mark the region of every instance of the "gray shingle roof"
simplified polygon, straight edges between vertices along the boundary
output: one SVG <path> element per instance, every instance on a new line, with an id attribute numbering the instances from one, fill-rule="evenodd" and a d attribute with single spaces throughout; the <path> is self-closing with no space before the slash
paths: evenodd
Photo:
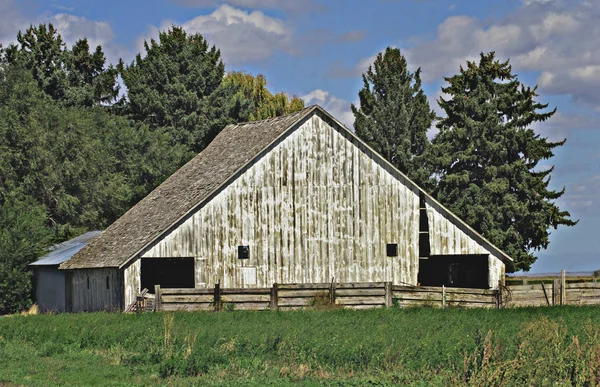
<path id="1" fill-rule="evenodd" d="M 69 260 L 61 264 L 60 269 L 96 268 L 103 267 L 122 267 L 135 255 L 197 206 L 210 197 L 212 193 L 234 176 L 236 172 L 255 158 L 274 141 L 294 125 L 310 115 L 318 106 L 311 106 L 295 113 L 267 120 L 230 125 L 223 129 L 205 149 L 182 167 L 110 226 L 97 238 L 92 241 Z"/>

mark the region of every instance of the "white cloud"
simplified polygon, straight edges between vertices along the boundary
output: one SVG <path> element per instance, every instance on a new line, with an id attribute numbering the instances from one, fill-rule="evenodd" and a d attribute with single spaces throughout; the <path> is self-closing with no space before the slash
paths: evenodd
<path id="1" fill-rule="evenodd" d="M 198 16 L 180 25 L 189 33 L 201 33 L 211 44 L 215 44 L 221 51 L 224 61 L 228 64 L 236 64 L 268 58 L 276 51 L 282 51 L 293 54 L 294 48 L 292 41 L 292 30 L 284 20 L 268 16 L 261 11 L 246 11 L 224 4 L 208 15 Z M 172 23 L 165 20 L 161 25 L 161 29 L 168 28 Z M 151 35 L 157 35 L 157 30 L 152 30 Z"/>
<path id="2" fill-rule="evenodd" d="M 496 51 L 498 59 L 510 58 L 515 71 L 532 71 L 540 74 L 537 80 L 541 91 L 548 94 L 570 95 L 576 102 L 584 102 L 600 110 L 600 93 L 596 93 L 600 85 L 600 25 L 597 21 L 600 17 L 600 1 L 591 1 L 565 2 L 561 0 L 525 0 L 523 5 L 501 19 L 480 19 L 463 15 L 449 17 L 439 25 L 434 39 L 418 43 L 413 47 L 402 49 L 412 67 L 420 66 L 423 70 L 423 81 L 428 82 L 441 81 L 443 76 L 454 75 L 467 60 L 478 60 L 480 52 Z M 363 67 L 364 62 L 369 62 L 373 58 L 364 58 L 356 67 Z"/>
<path id="3" fill-rule="evenodd" d="M 87 36 L 92 52 L 96 46 L 101 45 L 109 63 L 116 63 L 120 57 L 129 53 L 127 49 L 114 43 L 114 33 L 111 27 L 107 22 L 90 20 L 86 18 L 65 13 L 60 13 L 52 15 L 39 15 L 29 18 L 25 17 L 18 7 L 17 3 L 11 0 L 3 1 L 0 0 L 0 42 L 5 46 L 11 43 L 17 43 L 16 36 L 19 31 L 24 31 L 31 25 L 36 25 L 42 23 L 52 23 L 62 37 L 64 42 L 69 46 L 73 44 L 78 40 Z"/>
<path id="4" fill-rule="evenodd" d="M 15 43 L 18 31 L 28 27 L 29 23 L 19 10 L 15 1 L 13 0 L 2 0 L 0 3 L 0 43 L 5 47 L 11 43 Z"/>
<path id="5" fill-rule="evenodd" d="M 300 97 L 308 107 L 308 105 L 318 104 L 346 126 L 348 128 L 353 130 L 354 116 L 350 108 L 351 103 L 342 99 L 335 97 L 327 91 L 320 89 L 316 89 L 301 97 Z M 359 103 L 355 103 L 356 106 Z"/>
<path id="6" fill-rule="evenodd" d="M 283 1 L 279 0 L 210 0 L 171 0 L 175 3 L 185 6 L 192 7 L 211 8 L 226 4 L 251 9 L 277 9 L 293 13 L 303 13 L 313 9 L 320 10 L 324 9 L 324 7 L 319 5 L 313 0 L 303 0 L 299 1 L 291 0 L 287 0 Z"/>

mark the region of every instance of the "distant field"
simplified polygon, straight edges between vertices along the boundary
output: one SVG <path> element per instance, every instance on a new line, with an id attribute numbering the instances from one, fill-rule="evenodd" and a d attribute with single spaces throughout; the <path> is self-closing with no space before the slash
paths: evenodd
<path id="1" fill-rule="evenodd" d="M 427 309 L 336 310 L 283 312 L 251 312 L 151 313 L 139 315 L 107 314 L 103 313 L 20 316 L 0 317 L 0 386 L 24 385 L 28 386 L 89 385 L 107 386 L 144 385 L 186 386 L 191 385 L 383 385 L 439 386 L 456 385 L 486 386 L 493 385 L 522 386 L 527 380 L 529 385 L 600 385 L 600 314 L 597 307 L 555 307 L 495 310 Z"/>
<path id="2" fill-rule="evenodd" d="M 522 285 L 525 280 L 525 284 L 551 284 L 555 279 L 559 279 L 560 275 L 556 276 L 556 275 L 547 276 L 541 275 L 533 275 L 529 276 L 525 275 L 519 275 L 521 276 L 506 277 L 505 284 L 509 286 L 512 285 Z M 575 283 L 596 282 L 600 282 L 599 279 L 591 275 L 570 275 L 566 277 L 566 283 Z"/>

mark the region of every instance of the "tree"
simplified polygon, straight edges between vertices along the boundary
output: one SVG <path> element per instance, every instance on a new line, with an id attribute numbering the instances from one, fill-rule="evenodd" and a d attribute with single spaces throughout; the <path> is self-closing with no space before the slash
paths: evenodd
<path id="1" fill-rule="evenodd" d="M 249 117 L 249 121 L 261 120 L 275 117 L 295 112 L 304 108 L 304 102 L 299 98 L 294 95 L 291 99 L 283 92 L 279 92 L 273 95 L 266 87 L 267 82 L 265 77 L 261 74 L 255 77 L 250 74 L 242 72 L 229 72 L 224 79 L 225 84 L 231 84 L 239 90 L 234 97 L 242 100 L 249 100 L 253 103 Z"/>
<path id="2" fill-rule="evenodd" d="M 45 247 L 51 242 L 53 234 L 51 229 L 46 226 L 47 217 L 43 208 L 30 200 L 25 199 L 22 195 L 15 193 L 9 197 L 0 200 L 0 256 L 0 315 L 14 313 L 29 307 L 31 303 L 30 297 L 31 293 L 31 273 L 27 265 L 31 263 L 45 251 Z"/>
<path id="3" fill-rule="evenodd" d="M 539 168 L 539 161 L 551 159 L 554 149 L 567 141 L 552 142 L 531 130 L 532 123 L 545 121 L 554 115 L 557 110 L 543 111 L 549 106 L 536 101 L 536 89 L 521 84 L 507 61 L 501 62 L 495 59 L 495 53 L 481 54 L 479 63 L 467 62 L 467 69 L 460 67 L 460 74 L 445 79 L 448 85 L 441 90 L 449 95 L 449 99 L 440 98 L 439 105 L 447 114 L 438 124 L 439 132 L 432 141 L 431 158 L 439 181 L 434 193 L 437 198 L 471 226 L 514 259 L 514 270 L 528 270 L 537 257 L 533 253 L 549 245 L 549 229 L 563 225 L 572 226 L 578 223 L 570 219 L 569 212 L 560 210 L 554 201 L 563 195 L 565 190 L 556 191 L 549 189 L 550 175 L 554 168 Z"/>
<path id="4" fill-rule="evenodd" d="M 24 33 L 19 32 L 17 36 L 18 45 L 11 45 L 2 51 L 2 61 L 8 64 L 22 66 L 30 71 L 39 88 L 56 101 L 67 106 L 84 106 L 89 107 L 97 105 L 110 103 L 117 97 L 119 89 L 116 83 L 118 72 L 112 65 L 105 68 L 106 60 L 101 46 L 97 46 L 94 53 L 90 53 L 90 49 L 87 39 L 80 39 L 73 45 L 71 49 L 67 48 L 61 36 L 52 24 L 41 24 L 37 27 L 31 26 Z"/>
<path id="5" fill-rule="evenodd" d="M 436 116 L 431 109 L 421 86 L 420 69 L 413 72 L 408 71 L 406 60 L 398 48 L 388 48 L 383 53 L 379 53 L 373 64 L 363 76 L 363 88 L 359 91 L 360 107 L 351 106 L 355 119 L 354 127 L 358 136 L 396 167 L 419 185 L 427 184 L 430 173 L 424 168 L 423 157 L 429 143 L 426 134 Z"/>
<path id="6" fill-rule="evenodd" d="M 101 107 L 82 108 L 65 106 L 49 97 L 39 89 L 29 70 L 15 64 L 2 67 L 0 82 L 0 178 L 0 200 L 14 192 L 21 192 L 43 207 L 48 213 L 48 220 L 54 227 L 60 239 L 88 229 L 103 228 L 115 220 L 176 169 L 185 152 L 183 146 L 170 144 L 170 136 L 160 129 L 151 129 L 142 123 L 133 123 L 125 118 L 111 114 Z"/>
<path id="7" fill-rule="evenodd" d="M 131 64 L 126 65 L 121 61 L 119 68 L 123 80 L 128 90 L 128 101 L 124 101 L 124 112 L 133 119 L 147 124 L 152 128 L 164 127 L 172 136 L 174 144 L 184 144 L 194 153 L 201 151 L 226 124 L 247 120 L 251 101 L 232 98 L 237 91 L 235 87 L 223 83 L 225 68 L 220 56 L 220 51 L 214 46 L 210 47 L 207 41 L 199 34 L 188 35 L 181 27 L 173 27 L 167 31 L 160 32 L 158 41 L 153 39 L 144 43 L 146 54 L 143 58 L 139 53 Z"/>

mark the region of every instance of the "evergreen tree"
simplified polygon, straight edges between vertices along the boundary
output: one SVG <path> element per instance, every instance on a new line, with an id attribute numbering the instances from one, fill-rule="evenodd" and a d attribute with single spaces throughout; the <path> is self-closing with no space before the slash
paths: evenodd
<path id="1" fill-rule="evenodd" d="M 128 90 L 128 101 L 124 101 L 124 110 L 129 116 L 154 128 L 163 127 L 172 135 L 174 144 L 183 143 L 194 153 L 201 151 L 225 125 L 248 119 L 250 101 L 233 97 L 237 90 L 233 85 L 223 84 L 225 69 L 218 49 L 209 46 L 208 42 L 199 34 L 188 35 L 181 27 L 174 27 L 160 33 L 158 41 L 152 40 L 144 43 L 146 55 L 142 57 L 140 53 L 130 65 L 120 63 L 119 68 L 124 82 Z"/>
<path id="2" fill-rule="evenodd" d="M 423 156 L 429 144 L 426 134 L 436 116 L 431 109 L 421 86 L 420 69 L 414 72 L 408 71 L 406 60 L 398 48 L 388 48 L 383 53 L 379 53 L 373 64 L 363 76 L 363 88 L 359 91 L 360 107 L 351 106 L 355 119 L 354 125 L 356 134 L 385 158 L 419 185 L 427 185 L 430 173 L 424 168 Z"/>
<path id="3" fill-rule="evenodd" d="M 501 62 L 495 59 L 495 53 L 482 54 L 479 63 L 467 62 L 466 70 L 461 67 L 460 74 L 445 79 L 449 84 L 441 90 L 449 95 L 449 99 L 440 98 L 439 103 L 447 116 L 438 123 L 439 132 L 433 141 L 431 156 L 436 174 L 439 179 L 435 194 L 438 199 L 471 226 L 508 254 L 515 260 L 513 270 L 528 270 L 536 258 L 534 251 L 547 248 L 549 241 L 549 229 L 563 225 L 572 226 L 576 224 L 567 211 L 561 211 L 554 201 L 564 194 L 564 189 L 557 191 L 549 189 L 550 175 L 554 169 L 538 169 L 539 161 L 551 159 L 554 149 L 567 141 L 551 142 L 537 134 L 531 128 L 532 123 L 547 121 L 557 110 L 543 111 L 549 105 L 536 102 L 536 90 L 521 84 L 512 71 L 509 61 Z"/>
<path id="4" fill-rule="evenodd" d="M 229 72 L 224 79 L 224 84 L 230 84 L 236 87 L 238 91 L 234 97 L 242 100 L 249 100 L 253 103 L 249 117 L 249 121 L 261 120 L 275 117 L 295 112 L 304 108 L 304 102 L 299 98 L 295 96 L 289 98 L 284 92 L 280 92 L 273 95 L 266 87 L 267 82 L 265 77 L 261 74 L 255 77 L 250 74 L 242 72 Z"/>
<path id="5" fill-rule="evenodd" d="M 100 46 L 96 47 L 94 53 L 90 53 L 90 49 L 87 39 L 83 38 L 77 41 L 71 49 L 67 48 L 61 36 L 52 24 L 36 26 L 30 26 L 24 33 L 19 32 L 17 36 L 18 45 L 11 45 L 3 50 L 2 61 L 8 64 L 23 66 L 30 71 L 39 88 L 56 101 L 67 106 L 93 106 L 112 102 L 117 96 L 119 91 L 116 81 L 119 72 L 112 66 L 105 67 L 106 61 L 104 54 Z"/>

